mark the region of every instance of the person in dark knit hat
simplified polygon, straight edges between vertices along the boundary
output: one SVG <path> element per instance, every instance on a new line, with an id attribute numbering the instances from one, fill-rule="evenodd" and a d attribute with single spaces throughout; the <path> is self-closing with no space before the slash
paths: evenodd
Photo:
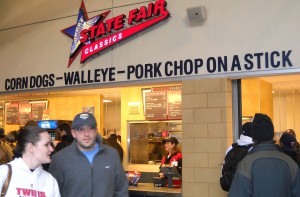
<path id="1" fill-rule="evenodd" d="M 226 154 L 231 150 L 234 144 L 236 144 L 240 146 L 249 146 L 249 150 L 251 145 L 252 148 L 253 141 L 251 135 L 251 127 L 252 123 L 251 122 L 247 122 L 242 125 L 242 132 L 240 136 L 239 135 L 239 139 L 237 139 L 237 143 L 234 143 L 227 149 Z"/>
<path id="2" fill-rule="evenodd" d="M 271 118 L 265 114 L 257 113 L 254 117 L 252 124 L 251 130 L 254 146 L 238 165 L 238 168 L 228 194 L 228 197 L 251 197 L 255 196 L 268 197 L 300 197 L 300 172 L 297 163 L 290 157 L 279 150 L 277 145 L 273 142 L 274 132 L 274 127 Z"/>
<path id="3" fill-rule="evenodd" d="M 268 115 L 258 113 L 255 116 L 252 123 L 252 129 L 251 129 L 253 141 L 256 143 L 267 142 L 271 142 L 273 141 L 274 133 L 274 127 L 272 121 Z"/>

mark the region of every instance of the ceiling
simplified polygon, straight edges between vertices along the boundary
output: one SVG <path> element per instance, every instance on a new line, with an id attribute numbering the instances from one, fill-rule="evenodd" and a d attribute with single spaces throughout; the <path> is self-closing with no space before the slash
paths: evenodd
<path id="1" fill-rule="evenodd" d="M 103 95 L 104 99 L 106 99 L 119 102 L 121 98 L 121 87 L 117 88 L 107 88 L 97 89 L 73 90 L 71 91 L 67 90 L 61 91 L 38 91 L 32 92 L 16 93 L 5 95 L 0 95 L 0 101 L 11 101 L 26 100 L 30 99 L 32 100 L 39 99 L 43 99 L 53 97 L 65 96 L 69 96 L 93 94 L 98 94 Z M 263 80 L 271 84 L 272 84 L 273 93 L 277 93 L 279 90 L 281 94 L 289 94 L 293 93 L 296 94 L 300 94 L 300 75 L 282 75 L 278 76 L 258 77 L 258 78 Z M 160 84 L 155 84 L 156 87 Z M 152 84 L 148 84 L 149 87 Z"/>
<path id="2" fill-rule="evenodd" d="M 277 76 L 261 77 L 259 78 L 271 84 L 272 84 L 273 93 L 288 94 L 299 94 L 300 92 L 300 75 L 279 75 L 281 76 Z"/>

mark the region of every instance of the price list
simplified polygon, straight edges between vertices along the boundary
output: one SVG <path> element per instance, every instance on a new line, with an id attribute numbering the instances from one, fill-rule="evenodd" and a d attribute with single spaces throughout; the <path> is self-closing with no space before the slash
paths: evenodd
<path id="1" fill-rule="evenodd" d="M 167 119 L 167 92 L 165 91 L 158 91 L 156 92 L 150 92 L 146 93 L 145 99 L 146 111 L 146 119 L 149 120 L 160 120 Z"/>
<path id="2" fill-rule="evenodd" d="M 17 124 L 19 123 L 18 118 L 19 112 L 19 108 L 18 103 L 12 103 L 6 106 L 6 124 Z"/>
<path id="3" fill-rule="evenodd" d="M 43 112 L 46 108 L 46 103 L 34 103 L 33 105 L 32 103 L 31 113 L 32 119 L 35 120 L 42 120 L 43 114 Z"/>
<path id="4" fill-rule="evenodd" d="M 172 91 L 168 91 L 168 119 L 182 119 L 182 107 L 181 94 L 181 90 L 170 90 Z"/>

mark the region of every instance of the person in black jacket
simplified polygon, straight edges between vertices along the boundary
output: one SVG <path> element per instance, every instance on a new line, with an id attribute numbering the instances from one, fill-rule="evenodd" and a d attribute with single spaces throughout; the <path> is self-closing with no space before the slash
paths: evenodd
<path id="1" fill-rule="evenodd" d="M 118 151 L 121 161 L 122 163 L 123 159 L 123 149 L 121 145 L 120 145 L 118 141 L 117 136 L 116 134 L 111 134 L 107 140 L 104 142 L 108 145 L 114 148 Z"/>
<path id="2" fill-rule="evenodd" d="M 288 129 L 284 132 L 286 132 L 290 134 L 295 137 L 296 141 L 296 145 L 295 146 L 297 153 L 298 154 L 300 154 L 300 145 L 298 141 L 297 142 L 296 132 L 292 129 Z"/>
<path id="3" fill-rule="evenodd" d="M 300 168 L 300 163 L 299 154 L 296 149 L 297 140 L 296 139 L 294 136 L 288 133 L 283 133 L 280 138 L 279 143 L 280 141 L 280 147 L 281 147 L 283 152 L 291 157 L 298 165 Z"/>
<path id="4" fill-rule="evenodd" d="M 74 139 L 71 133 L 71 127 L 70 123 L 66 122 L 63 123 L 58 126 L 58 128 L 61 138 L 61 142 L 58 143 L 55 148 L 55 152 L 59 151 L 68 146 L 72 143 Z"/>

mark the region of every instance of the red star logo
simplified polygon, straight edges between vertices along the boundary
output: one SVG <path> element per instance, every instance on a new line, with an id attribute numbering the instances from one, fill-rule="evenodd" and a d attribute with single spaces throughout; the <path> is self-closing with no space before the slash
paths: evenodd
<path id="1" fill-rule="evenodd" d="M 82 43 L 80 41 L 80 32 L 85 29 L 88 29 L 93 26 L 98 24 L 104 20 L 110 12 L 111 11 L 107 11 L 103 13 L 93 17 L 89 19 L 87 15 L 86 9 L 83 0 L 80 7 L 78 15 L 77 22 L 76 24 L 65 29 L 61 30 L 62 32 L 73 39 L 73 41 L 71 47 L 70 55 L 68 65 L 69 68 L 81 50 L 84 45 L 88 44 L 92 41 L 90 40 L 86 41 L 88 42 Z"/>

